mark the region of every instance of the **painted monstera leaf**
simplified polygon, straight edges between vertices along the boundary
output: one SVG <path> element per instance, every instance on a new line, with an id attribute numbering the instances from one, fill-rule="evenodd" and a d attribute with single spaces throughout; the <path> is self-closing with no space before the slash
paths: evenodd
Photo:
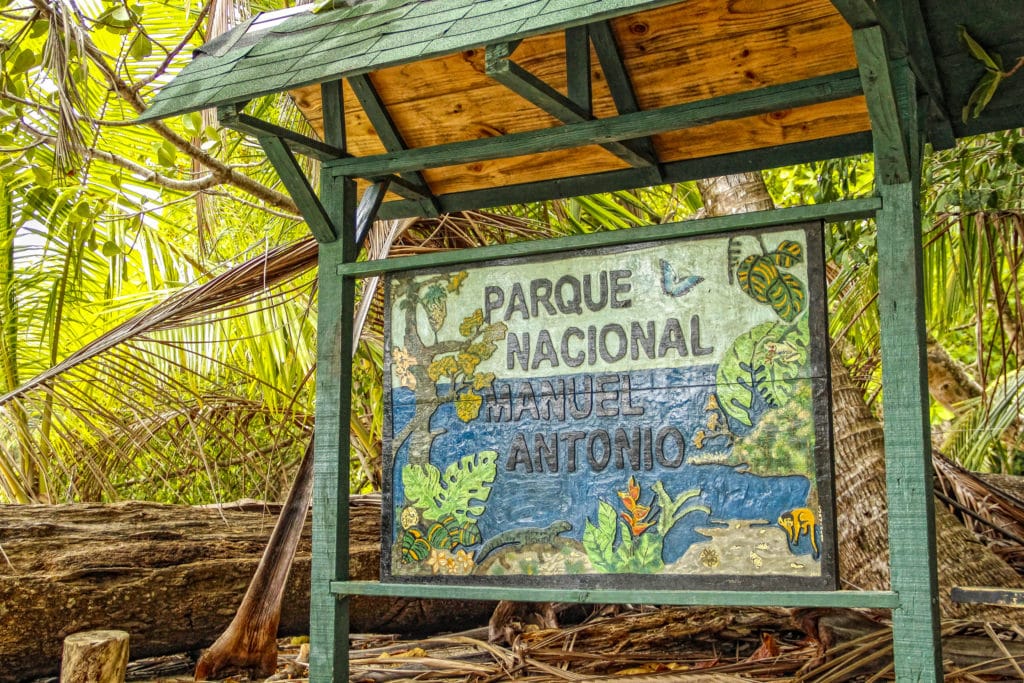
<path id="1" fill-rule="evenodd" d="M 716 391 L 721 408 L 733 419 L 747 426 L 753 426 L 752 414 L 757 396 L 760 395 L 769 406 L 776 407 L 787 404 L 798 385 L 797 379 L 809 377 L 809 330 L 806 318 L 794 326 L 775 322 L 762 323 L 743 335 L 736 338 L 719 365 L 716 378 Z"/>
<path id="2" fill-rule="evenodd" d="M 492 483 L 496 475 L 497 451 L 483 451 L 479 453 L 465 456 L 448 466 L 442 476 L 438 468 L 430 464 L 422 465 L 414 464 L 406 465 L 402 471 L 402 479 L 406 497 L 413 506 L 421 510 L 423 518 L 432 521 L 440 521 L 451 515 L 461 526 L 484 513 L 484 504 L 489 497 Z"/>
<path id="3" fill-rule="evenodd" d="M 805 310 L 807 294 L 805 286 L 797 277 L 780 269 L 791 268 L 803 261 L 803 247 L 798 243 L 784 239 L 774 251 L 763 255 L 750 255 L 741 262 L 736 271 L 737 280 L 741 288 L 746 294 L 759 303 L 770 305 L 779 317 L 786 322 L 792 322 Z"/>

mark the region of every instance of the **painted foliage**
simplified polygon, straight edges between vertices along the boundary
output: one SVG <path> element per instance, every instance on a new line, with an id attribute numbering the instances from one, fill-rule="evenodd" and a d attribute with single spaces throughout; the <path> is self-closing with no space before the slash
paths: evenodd
<path id="1" fill-rule="evenodd" d="M 387 474 L 384 575 L 407 580 L 521 581 L 587 585 L 627 580 L 699 587 L 833 588 L 835 584 L 835 548 L 820 224 L 757 232 L 667 241 L 640 246 L 507 261 L 458 270 L 406 273 L 390 277 L 386 290 Z"/>

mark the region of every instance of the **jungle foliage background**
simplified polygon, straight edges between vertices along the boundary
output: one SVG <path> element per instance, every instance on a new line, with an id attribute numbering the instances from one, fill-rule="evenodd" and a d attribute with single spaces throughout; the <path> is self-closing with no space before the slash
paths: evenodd
<path id="1" fill-rule="evenodd" d="M 190 59 L 192 49 L 253 14 L 281 4 L 232 0 L 137 2 L 126 0 L 0 0 L 0 502 L 110 501 L 133 498 L 185 503 L 283 497 L 313 427 L 316 247 L 258 145 L 217 126 L 211 112 L 192 114 L 144 127 L 131 123 L 157 89 Z M 930 361 L 951 371 L 932 384 L 936 442 L 947 454 L 973 470 L 1024 474 L 1019 425 L 1024 387 L 1019 369 L 1024 321 L 1020 275 L 1024 249 L 1024 135 L 1018 130 L 970 140 L 926 158 L 923 226 Z M 378 256 L 631 227 L 687 219 L 703 212 L 697 186 L 683 184 L 435 219 L 377 223 L 366 249 Z M 870 221 L 829 226 L 827 248 L 832 346 L 850 366 L 872 408 L 880 412 L 875 227 Z M 380 486 L 381 390 L 381 328 L 373 281 L 366 281 L 355 376 L 352 489 L 363 492 Z M 777 205 L 820 202 L 871 194 L 874 180 L 869 156 L 767 171 L 764 177 Z M 304 131 L 306 125 L 286 97 L 264 99 L 250 105 L 259 117 Z"/>

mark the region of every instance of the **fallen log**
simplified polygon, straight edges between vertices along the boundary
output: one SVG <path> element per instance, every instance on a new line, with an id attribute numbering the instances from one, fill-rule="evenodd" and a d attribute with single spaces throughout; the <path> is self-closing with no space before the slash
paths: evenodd
<path id="1" fill-rule="evenodd" d="M 63 639 L 74 632 L 117 628 L 129 632 L 132 659 L 195 650 L 209 646 L 231 621 L 264 550 L 279 508 L 262 504 L 205 508 L 131 502 L 105 505 L 96 504 L 0 506 L 0 663 L 0 681 L 17 681 L 58 672 Z M 422 634 L 486 624 L 494 604 L 381 598 L 354 598 L 352 605 L 353 631 Z M 373 579 L 379 575 L 379 496 L 354 497 L 351 506 L 351 573 L 356 579 Z M 308 518 L 285 592 L 279 634 L 308 634 L 310 534 Z"/>

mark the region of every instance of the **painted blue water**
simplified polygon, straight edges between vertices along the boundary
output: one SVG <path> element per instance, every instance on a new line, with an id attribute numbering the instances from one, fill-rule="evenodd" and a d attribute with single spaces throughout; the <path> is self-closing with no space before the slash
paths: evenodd
<path id="1" fill-rule="evenodd" d="M 758 476 L 730 466 L 687 462 L 694 454 L 728 453 L 730 447 L 725 437 L 711 437 L 697 450 L 693 439 L 697 431 L 706 427 L 708 399 L 715 387 L 715 365 L 693 368 L 635 372 L 607 377 L 601 416 L 594 401 L 587 417 L 556 420 L 549 407 L 535 412 L 529 394 L 539 397 L 561 387 L 552 380 L 495 380 L 494 392 L 500 399 L 507 388 L 512 401 L 486 397 L 478 418 L 467 424 L 457 418 L 453 402 L 440 404 L 431 421 L 432 430 L 447 429 L 433 441 L 430 459 L 441 471 L 464 456 L 487 450 L 498 451 L 498 472 L 484 513 L 477 522 L 485 540 L 504 530 L 526 526 L 544 527 L 558 520 L 568 520 L 574 527 L 566 536 L 581 539 L 586 518 L 595 523 L 599 499 L 622 511 L 616 491 L 625 490 L 631 474 L 641 486 L 641 504 L 650 505 L 655 493 L 650 488 L 659 479 L 671 496 L 699 488 L 701 495 L 688 501 L 710 507 L 712 515 L 697 511 L 686 516 L 672 529 L 664 543 L 663 560 L 668 564 L 678 559 L 692 543 L 707 539 L 694 530 L 715 524 L 711 520 L 763 520 L 772 525 L 783 512 L 806 505 L 810 482 L 801 476 L 774 477 Z M 395 434 L 412 418 L 415 408 L 413 391 L 399 387 L 391 393 Z M 629 446 L 640 436 L 639 470 L 626 454 L 620 458 L 608 453 L 599 433 L 593 438 L 591 459 L 587 457 L 590 435 L 603 429 L 614 452 L 616 431 L 621 428 L 619 436 Z M 394 470 L 394 499 L 399 506 L 404 499 L 400 469 L 407 463 L 407 442 L 398 453 Z M 537 455 L 537 434 L 549 445 L 555 435 L 558 457 Z M 569 452 L 570 432 L 588 434 L 576 440 L 575 472 Z M 581 388 L 586 375 L 557 378 Z M 685 453 L 680 456 L 673 427 L 685 441 Z M 738 437 L 746 431 L 741 424 L 729 424 Z M 630 388 L 628 400 L 616 391 L 627 383 Z M 658 450 L 658 434 L 670 430 Z M 755 417 L 765 410 L 764 404 L 755 405 Z M 578 408 L 587 402 L 577 396 Z"/>

